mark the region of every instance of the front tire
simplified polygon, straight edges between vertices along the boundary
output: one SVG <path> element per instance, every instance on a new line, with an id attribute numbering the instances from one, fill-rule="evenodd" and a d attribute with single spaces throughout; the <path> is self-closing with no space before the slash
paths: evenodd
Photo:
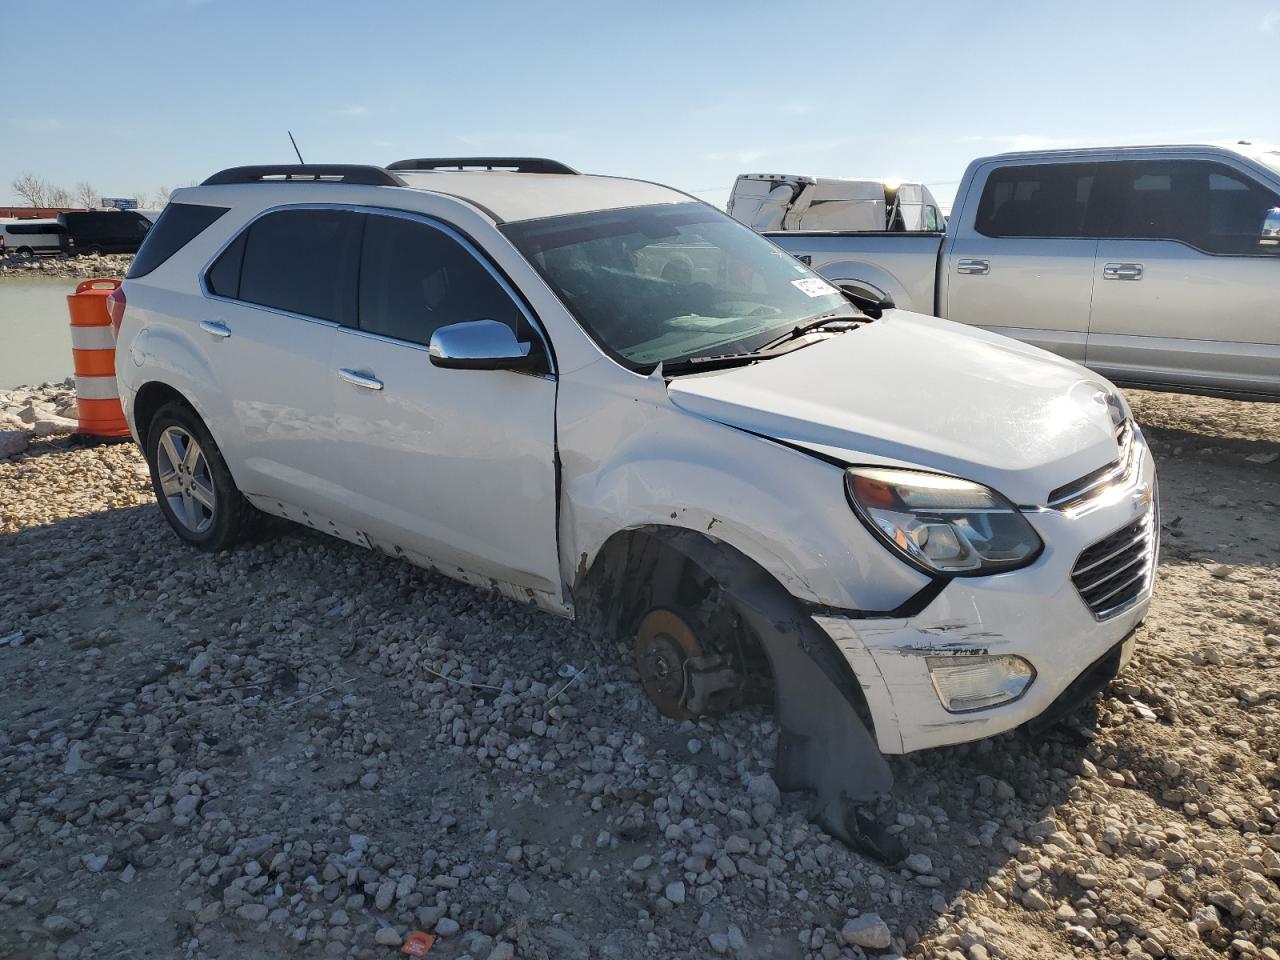
<path id="1" fill-rule="evenodd" d="M 215 442 L 200 417 L 186 403 L 172 402 L 162 407 L 153 418 L 148 430 L 145 451 L 154 491 L 162 513 L 180 539 L 197 549 L 213 552 L 229 548 L 245 537 L 251 525 L 254 510 L 238 489 Z"/>

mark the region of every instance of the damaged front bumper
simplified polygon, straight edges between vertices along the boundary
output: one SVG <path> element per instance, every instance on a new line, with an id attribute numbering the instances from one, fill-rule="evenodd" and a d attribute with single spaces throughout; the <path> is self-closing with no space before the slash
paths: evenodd
<path id="1" fill-rule="evenodd" d="M 1037 717 L 1103 675 L 1099 663 L 1115 671 L 1132 656 L 1135 629 L 1148 610 L 1157 556 L 1159 529 L 1154 472 L 1148 453 L 1132 481 L 1105 501 L 1081 512 L 1038 510 L 1027 514 L 1047 547 L 1030 567 L 1005 574 L 951 580 L 923 610 L 912 617 L 871 617 L 825 612 L 812 616 L 855 671 L 872 716 L 877 744 L 884 753 L 897 754 L 979 739 L 1010 730 Z M 1071 577 L 1080 571 L 1084 551 L 1135 524 L 1148 524 L 1150 542 L 1145 579 L 1140 590 L 1119 609 L 1091 610 Z M 952 660 L 958 665 L 984 665 L 991 677 L 993 705 L 951 710 L 942 698 L 956 685 L 938 682 Z M 982 684 L 982 670 L 956 671 L 970 686 Z M 982 704 L 980 689 L 972 702 Z"/>

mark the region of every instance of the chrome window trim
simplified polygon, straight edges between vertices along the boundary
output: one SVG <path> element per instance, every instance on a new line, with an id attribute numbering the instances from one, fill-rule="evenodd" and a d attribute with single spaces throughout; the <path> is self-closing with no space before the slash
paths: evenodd
<path id="1" fill-rule="evenodd" d="M 199 287 L 205 299 L 259 309 L 282 316 L 318 324 L 387 343 L 409 347 L 425 352 L 429 350 L 429 346 L 383 335 L 322 318 L 305 315 L 241 299 L 222 296 L 211 291 L 207 282 L 207 275 L 221 255 L 257 221 L 270 214 L 292 210 L 336 210 L 364 215 L 393 217 L 421 223 L 443 233 L 455 241 L 475 259 L 513 302 L 540 341 L 550 369 L 546 379 L 555 379 L 557 375 L 556 361 L 550 340 L 539 320 L 513 286 L 470 239 L 455 227 L 440 219 L 412 211 L 366 205 L 312 202 L 280 204 L 262 209 L 243 223 L 219 246 L 200 269 L 198 276 Z M 357 323 L 359 322 L 357 289 Z"/>

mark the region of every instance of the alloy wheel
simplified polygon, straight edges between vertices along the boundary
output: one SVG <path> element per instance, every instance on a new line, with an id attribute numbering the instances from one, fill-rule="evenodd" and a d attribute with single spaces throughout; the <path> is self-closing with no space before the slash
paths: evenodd
<path id="1" fill-rule="evenodd" d="M 185 529 L 197 534 L 205 532 L 213 523 L 216 510 L 216 497 L 213 478 L 204 452 L 195 438 L 182 426 L 169 426 L 160 435 L 156 456 L 160 486 L 174 516 Z"/>

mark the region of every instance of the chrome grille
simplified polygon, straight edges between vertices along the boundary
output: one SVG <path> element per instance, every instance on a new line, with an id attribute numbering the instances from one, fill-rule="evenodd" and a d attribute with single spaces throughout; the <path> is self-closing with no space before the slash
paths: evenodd
<path id="1" fill-rule="evenodd" d="M 1116 460 L 1078 479 L 1053 490 L 1048 496 L 1047 506 L 1053 509 L 1066 510 L 1086 502 L 1100 495 L 1115 484 L 1127 481 L 1132 477 L 1137 465 L 1137 448 L 1134 442 L 1133 427 L 1131 421 L 1126 421 L 1117 429 L 1116 436 L 1119 454 Z"/>
<path id="2" fill-rule="evenodd" d="M 1154 510 L 1148 510 L 1143 516 L 1086 549 L 1080 554 L 1072 573 L 1072 581 L 1084 602 L 1098 620 L 1117 615 L 1137 602 L 1150 588 L 1154 566 L 1156 529 Z"/>

